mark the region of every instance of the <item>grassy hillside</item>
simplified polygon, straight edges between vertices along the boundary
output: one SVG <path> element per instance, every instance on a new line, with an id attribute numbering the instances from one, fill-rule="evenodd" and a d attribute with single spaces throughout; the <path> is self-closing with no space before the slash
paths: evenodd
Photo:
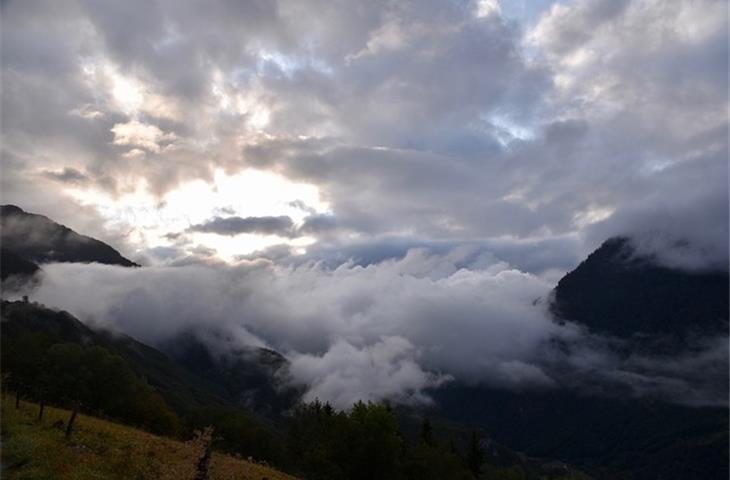
<path id="1" fill-rule="evenodd" d="M 14 402 L 8 397 L 2 404 L 2 448 L 1 455 L 3 479 L 33 480 L 50 479 L 66 480 L 97 479 L 159 479 L 192 480 L 195 476 L 197 461 L 202 452 L 202 447 L 192 442 L 184 443 L 157 436 L 129 427 L 85 415 L 79 415 L 76 421 L 74 432 L 70 440 L 65 440 L 63 430 L 53 424 L 60 420 L 66 422 L 70 415 L 70 411 L 47 407 L 42 422 L 36 421 L 38 405 L 22 401 L 19 409 L 14 409 Z M 213 453 L 210 471 L 210 479 L 287 480 L 293 477 L 258 464 L 223 454 Z"/>

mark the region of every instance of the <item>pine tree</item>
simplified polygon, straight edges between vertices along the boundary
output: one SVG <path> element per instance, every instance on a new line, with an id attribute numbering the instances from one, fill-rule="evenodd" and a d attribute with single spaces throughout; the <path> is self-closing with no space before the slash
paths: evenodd
<path id="1" fill-rule="evenodd" d="M 459 452 L 454 442 L 453 438 L 449 438 L 448 449 L 449 451 L 452 455 L 459 456 Z"/>
<path id="2" fill-rule="evenodd" d="M 420 438 L 422 443 L 426 445 L 433 446 L 435 443 L 433 437 L 433 433 L 431 424 L 428 418 L 424 417 L 421 428 Z"/>
<path id="3" fill-rule="evenodd" d="M 479 478 L 481 467 L 485 460 L 484 456 L 484 451 L 481 449 L 476 431 L 472 431 L 466 455 L 466 465 L 476 478 Z"/>

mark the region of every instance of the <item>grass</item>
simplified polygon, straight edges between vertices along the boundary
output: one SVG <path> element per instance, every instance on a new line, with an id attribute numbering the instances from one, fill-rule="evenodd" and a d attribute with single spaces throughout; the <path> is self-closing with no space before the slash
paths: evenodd
<path id="1" fill-rule="evenodd" d="M 53 426 L 59 419 L 66 423 L 71 412 L 46 406 L 43 422 L 37 422 L 38 405 L 22 401 L 19 409 L 15 409 L 14 400 L 8 397 L 2 403 L 1 431 L 2 437 L 2 447 L 0 454 L 2 465 L 1 478 L 9 480 L 105 480 L 109 479 L 130 480 L 182 480 L 195 478 L 197 460 L 202 452 L 202 447 L 191 442 L 185 443 L 154 435 L 123 425 L 81 414 L 77 418 L 72 436 L 66 441 L 63 429 Z M 213 452 L 210 470 L 210 480 L 294 480 L 294 477 L 240 458 Z"/>

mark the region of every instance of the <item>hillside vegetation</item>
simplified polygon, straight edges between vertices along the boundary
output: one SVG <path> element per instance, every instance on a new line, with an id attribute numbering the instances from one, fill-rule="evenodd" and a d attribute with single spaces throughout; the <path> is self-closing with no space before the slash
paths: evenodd
<path id="1" fill-rule="evenodd" d="M 161 471 L 192 468 L 200 455 L 180 450 L 178 442 L 147 436 L 162 446 L 161 452 L 140 450 L 146 442 L 129 438 L 119 441 L 87 434 L 70 415 L 55 414 L 52 406 L 115 420 L 175 440 L 190 438 L 197 431 L 209 426 L 215 429 L 212 441 L 207 443 L 218 452 L 263 460 L 279 469 L 311 480 L 440 480 L 443 479 L 476 479 L 584 478 L 574 469 L 560 463 L 558 466 L 533 461 L 500 447 L 499 450 L 483 433 L 472 430 L 468 435 L 454 436 L 442 430 L 439 435 L 432 431 L 428 419 L 423 417 L 419 435 L 403 436 L 405 421 L 388 405 L 358 402 L 351 409 L 340 411 L 321 401 L 299 404 L 277 421 L 268 421 L 235 404 L 226 404 L 215 387 L 153 348 L 135 342 L 133 339 L 106 335 L 88 328 L 68 313 L 54 311 L 30 302 L 2 302 L 2 383 L 9 395 L 6 403 L 26 407 L 8 412 L 8 421 L 1 426 L 7 457 L 5 465 L 17 465 L 8 471 L 42 468 L 39 474 L 15 476 L 11 478 L 65 478 L 43 476 L 43 472 L 65 472 L 89 464 L 112 476 L 107 478 L 166 478 Z M 56 452 L 72 446 L 76 455 L 91 456 L 75 462 Z M 113 477 L 126 468 L 134 468 L 131 476 Z M 65 426 L 50 428 L 61 415 L 66 423 Z M 101 476 L 82 474 L 66 478 L 106 478 Z M 29 405 L 37 405 L 35 413 L 28 413 Z M 177 473 L 175 478 L 195 478 Z M 233 384 L 252 376 L 242 375 Z M 25 411 L 26 418 L 15 418 Z"/>
<path id="2" fill-rule="evenodd" d="M 8 397 L 2 403 L 2 478 L 8 480 L 19 479 L 29 480 L 52 479 L 63 480 L 92 479 L 139 479 L 174 480 L 195 478 L 197 463 L 205 448 L 199 441 L 182 442 L 153 435 L 137 429 L 82 414 L 75 421 L 74 434 L 69 441 L 65 439 L 63 429 L 58 422 L 67 422 L 72 412 L 65 410 L 46 406 L 43 421 L 36 420 L 39 406 L 33 403 L 22 401 L 18 409 L 14 409 L 14 401 Z M 209 471 L 211 480 L 222 479 L 283 480 L 296 478 L 261 465 L 228 455 L 213 452 Z"/>

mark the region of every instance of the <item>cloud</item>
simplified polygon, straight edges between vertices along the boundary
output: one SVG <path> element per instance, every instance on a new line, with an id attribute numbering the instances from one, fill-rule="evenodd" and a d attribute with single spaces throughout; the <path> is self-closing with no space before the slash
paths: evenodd
<path id="1" fill-rule="evenodd" d="M 332 214 L 322 214 L 312 213 L 303 219 L 299 225 L 295 225 L 290 216 L 240 217 L 236 216 L 224 217 L 215 217 L 203 223 L 194 225 L 188 228 L 186 232 L 198 232 L 232 236 L 243 234 L 276 235 L 285 238 L 294 238 L 309 235 L 326 235 L 337 231 L 340 227 Z M 178 238 L 181 233 L 167 235 L 170 240 Z"/>
<path id="2" fill-rule="evenodd" d="M 213 233 L 221 235 L 235 236 L 241 234 L 249 234 L 278 235 L 284 237 L 292 236 L 293 220 L 287 216 L 248 217 L 244 218 L 233 216 L 231 217 L 216 217 L 204 223 L 191 226 L 187 231 L 194 232 Z"/>
<path id="3" fill-rule="evenodd" d="M 422 392 L 428 388 L 435 388 L 449 380 L 448 376 L 438 375 L 424 371 L 418 363 L 414 346 L 406 338 L 395 336 L 381 338 L 379 342 L 359 349 L 342 340 L 335 343 L 324 355 L 294 354 L 291 358 L 290 374 L 295 378 L 309 387 L 304 399 L 309 402 L 317 398 L 326 400 L 341 408 L 350 406 L 358 401 L 378 401 L 389 400 L 404 404 L 429 404 L 432 400 Z"/>
<path id="4" fill-rule="evenodd" d="M 163 147 L 163 142 L 170 142 L 176 139 L 175 134 L 170 132 L 164 133 L 157 125 L 145 124 L 134 120 L 129 122 L 116 124 L 111 128 L 114 138 L 113 143 L 116 145 L 126 145 L 142 147 L 151 152 L 155 153 L 159 153 Z"/>
<path id="5" fill-rule="evenodd" d="M 662 338 L 636 338 L 628 340 L 601 337 L 587 333 L 580 327 L 562 336 L 558 341 L 559 347 L 545 352 L 543 367 L 562 388 L 576 389 L 585 394 L 618 398 L 641 398 L 664 401 L 691 406 L 727 406 L 728 402 L 728 336 L 698 337 L 686 341 L 683 350 L 661 353 L 649 353 L 646 348 L 647 342 L 662 342 Z"/>
<path id="6" fill-rule="evenodd" d="M 334 231 L 338 228 L 337 221 L 333 215 L 329 214 L 312 214 L 304 218 L 301 226 L 296 230 L 301 234 L 322 234 Z"/>
<path id="7" fill-rule="evenodd" d="M 727 162 L 727 14 L 722 2 L 635 0 L 558 3 L 538 14 L 542 7 L 530 6 L 534 24 L 504 17 L 515 8 L 491 2 L 380 2 L 330 4 L 316 0 L 237 5 L 218 0 L 203 8 L 163 0 L 152 5 L 72 2 L 62 11 L 51 2 L 10 2 L 3 10 L 3 106 L 5 111 L 3 156 L 21 159 L 4 176 L 19 187 L 2 191 L 6 201 L 25 205 L 34 171 L 60 171 L 69 165 L 90 177 L 84 188 L 116 195 L 146 187 L 157 198 L 193 179 L 215 183 L 214 171 L 236 172 L 253 166 L 315 185 L 327 200 L 332 217 L 311 218 L 302 231 L 323 243 L 411 236 L 416 243 L 495 239 L 537 243 L 545 238 L 585 239 L 582 252 L 597 246 L 589 231 L 608 214 L 624 217 L 637 205 L 660 205 L 676 196 L 676 185 L 664 179 L 688 174 L 694 187 L 708 185 L 719 199 L 728 189 L 718 181 Z M 79 205 L 68 199 L 54 208 L 68 219 Z M 708 227 L 722 220 L 719 209 L 702 215 Z M 618 234 L 621 222 L 607 222 L 606 235 Z M 63 196 L 66 187 L 59 181 L 52 195 Z M 128 25 L 134 25 L 134 39 L 130 42 Z"/>
<path id="8" fill-rule="evenodd" d="M 457 266 L 466 253 L 458 251 L 436 256 L 415 249 L 402 258 L 363 267 L 346 263 L 332 271 L 314 263 L 291 268 L 260 261 L 246 262 L 234 267 L 194 265 L 182 267 L 145 267 L 132 273 L 102 265 L 51 264 L 44 267 L 46 274 L 38 290 L 31 295 L 35 300 L 70 311 L 86 322 L 118 330 L 155 345 L 181 332 L 192 330 L 204 340 L 222 332 L 239 342 L 275 348 L 292 359 L 292 373 L 298 381 L 309 384 L 314 395 L 330 394 L 339 401 L 355 398 L 395 398 L 411 401 L 425 401 L 423 390 L 449 376 L 467 380 L 507 386 L 534 384 L 541 368 L 533 363 L 537 345 L 546 340 L 557 328 L 532 301 L 548 292 L 549 286 L 538 278 L 509 268 L 506 264 L 488 260 L 471 268 Z M 350 363 L 338 361 L 345 353 L 354 353 Z M 371 370 L 364 366 L 370 357 L 375 363 Z M 534 373 L 524 374 L 529 364 Z"/>
<path id="9" fill-rule="evenodd" d="M 86 183 L 90 180 L 88 176 L 80 171 L 71 167 L 66 167 L 59 171 L 44 171 L 42 174 L 48 178 L 64 183 L 77 184 L 82 184 Z"/>
<path id="10" fill-rule="evenodd" d="M 582 252 L 582 241 L 576 236 L 564 236 L 518 241 L 511 239 L 480 239 L 426 240 L 415 237 L 401 236 L 382 236 L 363 239 L 342 240 L 336 237 L 329 241 L 322 239 L 316 244 L 307 248 L 307 252 L 302 255 L 281 255 L 279 249 L 259 251 L 248 257 L 250 259 L 261 257 L 274 259 L 278 263 L 299 265 L 310 261 L 321 262 L 333 268 L 348 262 L 353 262 L 358 265 L 365 266 L 404 257 L 409 250 L 418 249 L 437 255 L 443 254 L 458 249 L 465 255 L 463 261 L 459 266 L 464 266 L 481 259 L 488 261 L 497 258 L 505 261 L 519 270 L 540 276 L 557 274 L 561 275 L 573 268 L 590 252 Z"/>
<path id="11" fill-rule="evenodd" d="M 540 45 L 549 45 L 550 51 L 556 54 L 569 54 L 580 48 L 593 37 L 603 34 L 598 32 L 604 28 L 609 28 L 612 22 L 621 21 L 620 17 L 625 11 L 631 2 L 627 0 L 599 0 L 594 2 L 580 1 L 571 6 L 555 3 L 530 33 L 529 40 Z"/>
<path id="12" fill-rule="evenodd" d="M 722 402 L 719 375 L 727 370 L 717 342 L 705 339 L 685 352 L 674 352 L 674 364 L 659 357 L 622 354 L 632 349 L 615 348 L 615 340 L 594 337 L 572 324 L 559 325 L 551 320 L 546 307 L 551 284 L 533 275 L 521 272 L 489 255 L 474 255 L 470 249 L 459 248 L 437 255 L 415 248 L 404 256 L 363 266 L 348 262 L 331 269 L 317 262 L 288 267 L 261 260 L 246 261 L 234 266 L 193 263 L 182 266 L 127 269 L 101 265 L 45 264 L 43 281 L 31 295 L 34 300 L 70 311 L 85 322 L 126 333 L 156 346 L 182 333 L 191 332 L 218 352 L 249 345 L 270 347 L 285 354 L 291 361 L 292 382 L 308 386 L 307 398 L 330 400 L 345 408 L 353 399 L 388 399 L 411 403 L 429 402 L 427 391 L 448 380 L 511 389 L 573 388 L 610 396 L 614 384 L 631 389 L 632 395 L 645 395 L 683 403 L 702 404 Z"/>
<path id="13" fill-rule="evenodd" d="M 687 163 L 656 175 L 661 185 L 648 190 L 645 201 L 624 209 L 602 222 L 597 223 L 587 230 L 588 236 L 596 241 L 610 234 L 620 234 L 631 238 L 638 255 L 647 256 L 665 266 L 693 271 L 712 270 L 727 270 L 730 262 L 728 258 L 728 240 L 730 236 L 730 201 L 727 188 L 728 164 L 714 156 L 692 164 Z M 703 189 L 688 189 L 685 185 L 703 181 Z M 675 195 L 665 196 L 664 191 L 673 191 Z M 714 222 L 708 222 L 707 218 L 713 218 Z"/>

